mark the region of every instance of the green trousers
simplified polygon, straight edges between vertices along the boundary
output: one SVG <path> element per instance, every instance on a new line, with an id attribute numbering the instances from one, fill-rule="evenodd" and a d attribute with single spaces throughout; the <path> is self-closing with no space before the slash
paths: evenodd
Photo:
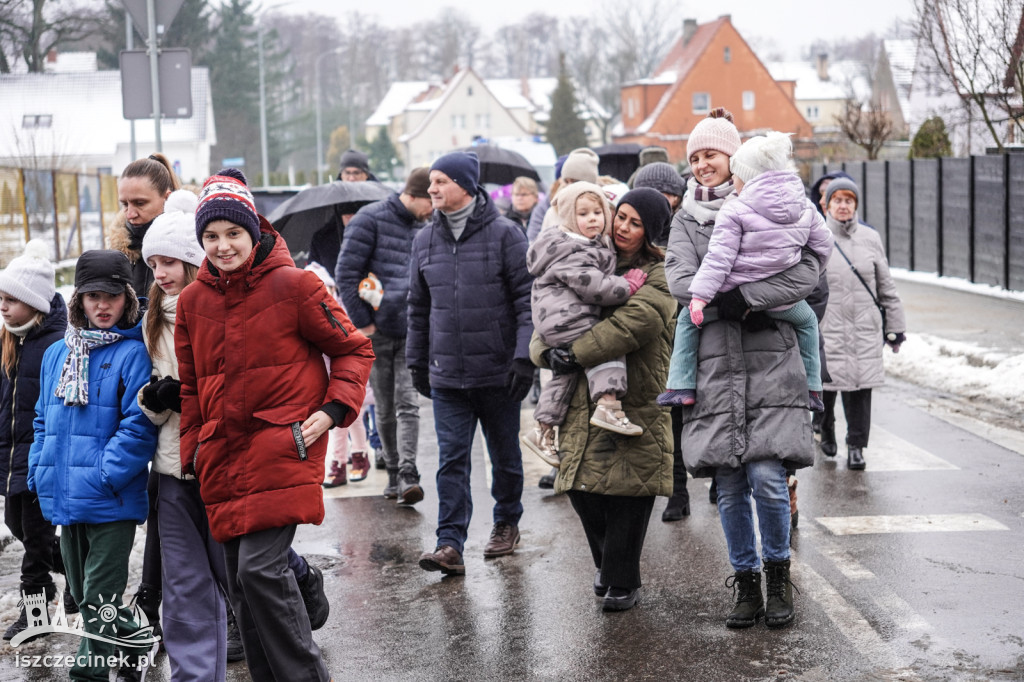
<path id="1" fill-rule="evenodd" d="M 127 586 L 129 557 L 134 539 L 136 527 L 135 521 L 118 521 L 102 524 L 75 524 L 62 527 L 60 543 L 68 583 L 72 594 L 79 605 L 85 631 L 108 637 L 124 638 L 137 630 L 139 626 L 130 609 L 122 605 L 123 594 Z M 117 659 L 120 652 L 133 664 L 141 650 L 118 647 L 114 644 L 83 637 L 79 645 L 75 664 L 70 671 L 70 679 L 109 682 L 109 661 Z"/>

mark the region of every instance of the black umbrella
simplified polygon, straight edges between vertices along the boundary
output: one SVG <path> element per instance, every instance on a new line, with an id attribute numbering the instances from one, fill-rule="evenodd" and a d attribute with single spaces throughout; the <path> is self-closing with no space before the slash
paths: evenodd
<path id="1" fill-rule="evenodd" d="M 625 183 L 639 167 L 639 154 L 643 147 L 636 143 L 614 143 L 593 148 L 594 152 L 599 156 L 599 174 L 604 175 L 610 175 Z"/>
<path id="2" fill-rule="evenodd" d="M 491 145 L 478 145 L 454 150 L 456 151 L 475 152 L 480 162 L 480 184 L 491 183 L 501 185 L 512 184 L 517 177 L 524 176 L 540 181 L 539 175 L 527 159 L 517 152 Z"/>
<path id="3" fill-rule="evenodd" d="M 363 206 L 387 198 L 393 191 L 380 183 L 369 181 L 361 182 L 334 181 L 326 184 L 305 189 L 278 206 L 267 219 L 285 238 L 293 254 L 307 251 L 312 243 L 314 234 L 335 221 L 340 225 L 340 216 L 357 212 Z"/>

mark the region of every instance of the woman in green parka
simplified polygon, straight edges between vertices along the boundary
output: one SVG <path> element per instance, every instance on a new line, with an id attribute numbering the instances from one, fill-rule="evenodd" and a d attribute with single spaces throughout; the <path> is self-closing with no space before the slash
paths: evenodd
<path id="1" fill-rule="evenodd" d="M 616 275 L 638 267 L 648 275 L 645 284 L 624 304 L 606 309 L 605 318 L 567 348 L 547 348 L 535 334 L 530 351 L 535 363 L 561 373 L 572 373 L 625 355 L 629 390 L 621 402 L 628 419 L 645 430 L 639 437 L 622 436 L 589 423 L 595 406 L 590 400 L 587 383 L 581 376 L 559 438 L 560 467 L 554 489 L 567 494 L 582 523 L 597 569 L 593 586 L 606 611 L 624 611 L 635 605 L 641 583 L 639 562 L 655 497 L 672 495 L 672 441 L 670 412 L 654 402 L 667 378 L 676 308 L 665 278 L 663 253 L 652 240 L 663 232 L 672 217 L 666 197 L 651 188 L 637 188 L 625 194 L 619 202 L 613 222 L 613 236 L 618 255 Z"/>

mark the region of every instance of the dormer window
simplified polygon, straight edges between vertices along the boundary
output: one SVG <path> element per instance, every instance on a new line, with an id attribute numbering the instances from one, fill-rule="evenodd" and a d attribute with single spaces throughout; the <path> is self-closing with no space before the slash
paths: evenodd
<path id="1" fill-rule="evenodd" d="M 473 96 L 473 90 L 472 86 L 468 86 L 467 89 L 467 96 Z"/>
<path id="2" fill-rule="evenodd" d="M 35 115 L 23 115 L 22 128 L 28 129 L 37 128 L 50 128 L 52 125 L 52 115 L 46 114 L 39 114 Z"/>

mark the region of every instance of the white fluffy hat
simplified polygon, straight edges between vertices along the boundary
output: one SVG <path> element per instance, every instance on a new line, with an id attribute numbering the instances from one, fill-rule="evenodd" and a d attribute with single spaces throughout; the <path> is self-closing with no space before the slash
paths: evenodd
<path id="1" fill-rule="evenodd" d="M 50 313 L 50 303 L 55 294 L 55 268 L 49 258 L 49 250 L 45 242 L 35 238 L 26 244 L 23 255 L 13 259 L 5 270 L 0 273 L 0 291 L 9 295 L 25 303 L 34 309 L 46 314 Z"/>
<path id="2" fill-rule="evenodd" d="M 196 238 L 195 219 L 195 211 L 198 204 L 198 197 L 190 190 L 176 190 L 170 195 L 165 203 L 164 212 L 156 218 L 144 236 L 142 248 L 143 260 L 148 262 L 149 257 L 156 255 L 175 258 L 199 267 L 205 258 L 205 253 Z"/>
<path id="3" fill-rule="evenodd" d="M 792 151 L 792 145 L 789 134 L 772 131 L 763 136 L 756 136 L 749 139 L 740 146 L 732 156 L 730 160 L 730 166 L 732 173 L 745 183 L 750 181 L 762 173 L 775 170 L 785 170 L 789 168 Z"/>

